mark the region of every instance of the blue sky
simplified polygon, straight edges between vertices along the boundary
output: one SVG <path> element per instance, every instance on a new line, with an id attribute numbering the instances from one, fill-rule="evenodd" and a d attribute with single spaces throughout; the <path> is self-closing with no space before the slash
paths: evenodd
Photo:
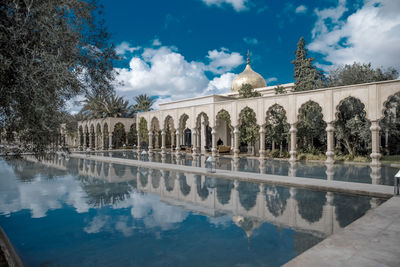
<path id="1" fill-rule="evenodd" d="M 374 66 L 393 67 L 400 69 L 400 0 L 324 0 L 294 1 L 250 0 L 151 0 L 141 1 L 119 0 L 99 0 L 104 6 L 104 17 L 117 51 L 124 59 L 116 65 L 119 72 L 117 79 L 124 84 L 116 86 L 117 93 L 126 97 L 131 101 L 132 97 L 142 92 L 159 97 L 158 103 L 179 99 L 215 93 L 229 92 L 231 80 L 244 69 L 247 50 L 250 50 L 253 69 L 264 77 L 268 85 L 281 84 L 292 82 L 294 51 L 300 37 L 304 36 L 308 45 L 309 55 L 315 57 L 315 65 L 327 71 L 330 66 L 355 62 L 371 62 Z"/>

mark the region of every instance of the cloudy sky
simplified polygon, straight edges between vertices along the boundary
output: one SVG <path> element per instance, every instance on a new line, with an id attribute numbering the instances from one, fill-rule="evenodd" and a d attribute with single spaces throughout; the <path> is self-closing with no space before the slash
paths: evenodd
<path id="1" fill-rule="evenodd" d="M 104 7 L 106 25 L 111 33 L 117 53 L 124 59 L 117 64 L 119 73 L 118 80 L 124 84 L 116 86 L 117 93 L 126 97 L 132 102 L 133 96 L 144 93 L 159 97 L 156 103 L 214 93 L 224 93 L 229 91 L 231 81 L 245 66 L 247 49 L 250 50 L 253 69 L 260 73 L 266 80 L 268 85 L 281 84 L 292 82 L 294 51 L 299 38 L 303 36 L 307 43 L 310 55 L 315 57 L 315 64 L 326 71 L 332 65 L 351 63 L 355 61 L 366 63 L 371 62 L 374 66 L 393 67 L 400 69 L 400 0 L 320 0 L 298 1 L 248 0 L 152 0 L 140 1 L 118 0 L 100 0 Z"/>

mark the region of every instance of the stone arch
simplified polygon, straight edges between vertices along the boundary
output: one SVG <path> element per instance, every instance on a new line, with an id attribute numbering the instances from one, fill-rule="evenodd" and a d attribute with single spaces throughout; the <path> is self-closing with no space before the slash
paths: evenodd
<path id="1" fill-rule="evenodd" d="M 312 190 L 298 188 L 294 197 L 297 201 L 298 207 L 298 211 L 301 217 L 307 221 L 307 222 L 312 223 L 318 222 L 322 218 L 323 214 L 323 208 L 327 200 L 326 197 L 326 192 L 318 191 L 310 191 Z"/>
<path id="2" fill-rule="evenodd" d="M 287 150 L 288 146 L 289 130 L 290 126 L 288 122 L 287 113 L 285 109 L 281 104 L 275 103 L 266 110 L 265 117 L 265 126 L 266 131 L 265 138 L 266 146 L 267 150 L 271 150 L 273 154 L 279 145 L 279 157 L 284 156 L 283 152 Z M 274 157 L 276 155 L 270 155 Z"/>
<path id="3" fill-rule="evenodd" d="M 220 204 L 225 205 L 229 203 L 231 196 L 231 192 L 234 187 L 234 183 L 232 180 L 226 179 L 216 179 L 216 192 L 217 198 L 220 203 Z"/>
<path id="4" fill-rule="evenodd" d="M 185 175 L 183 174 L 185 173 L 180 173 L 179 176 L 179 181 L 180 189 L 183 195 L 186 196 L 190 193 L 191 187 L 187 184 L 187 180 Z"/>
<path id="5" fill-rule="evenodd" d="M 367 144 L 370 144 L 371 136 L 370 128 L 371 124 L 367 116 L 367 112 L 365 104 L 359 99 L 351 96 L 342 99 L 336 107 L 335 120 L 334 124 L 335 132 L 335 136 L 339 143 L 336 148 L 341 148 L 343 152 L 347 152 L 352 155 L 356 154 L 367 154 L 369 149 Z M 354 129 L 357 128 L 357 131 L 353 131 L 348 125 L 349 120 L 352 120 L 351 124 Z"/>
<path id="6" fill-rule="evenodd" d="M 221 140 L 223 145 L 229 146 L 233 147 L 234 144 L 233 139 L 233 128 L 230 114 L 224 109 L 220 109 L 217 114 L 215 119 L 216 135 L 216 140 Z"/>
<path id="7" fill-rule="evenodd" d="M 113 147 L 119 149 L 117 148 L 121 148 L 125 143 L 126 145 L 126 135 L 125 126 L 123 123 L 119 122 L 117 122 L 114 126 L 112 141 Z"/>
<path id="8" fill-rule="evenodd" d="M 205 154 L 206 150 L 208 150 L 211 146 L 212 139 L 211 132 L 210 123 L 210 119 L 207 113 L 205 112 L 201 112 L 197 115 L 195 123 L 195 127 L 197 130 L 197 136 L 196 134 L 197 141 L 196 143 L 198 148 L 200 148 L 201 153 Z"/>
<path id="9" fill-rule="evenodd" d="M 175 134 L 176 128 L 175 130 L 174 120 L 172 116 L 171 115 L 167 115 L 164 120 L 163 131 L 164 129 L 165 135 L 165 143 L 166 147 L 170 147 L 171 149 L 174 145 L 175 147 L 175 140 L 172 139 L 175 139 Z"/>
<path id="10" fill-rule="evenodd" d="M 400 133 L 399 135 L 400 129 L 400 91 L 387 98 L 383 105 L 383 109 L 381 113 L 380 119 L 381 137 L 381 143 L 385 153 L 390 154 L 400 154 Z"/>
<path id="11" fill-rule="evenodd" d="M 242 207 L 246 209 L 248 211 L 253 208 L 256 204 L 257 199 L 257 195 L 259 192 L 259 185 L 254 183 L 240 181 L 237 190 L 239 194 L 239 201 Z"/>
<path id="12" fill-rule="evenodd" d="M 327 126 L 327 124 L 324 119 L 323 109 L 319 103 L 312 100 L 303 103 L 297 111 L 297 122 L 296 126 L 297 130 L 297 144 L 300 149 L 307 150 L 312 153 L 314 150 L 310 151 L 308 149 L 321 148 L 321 153 L 326 150 L 326 134 L 325 130 Z M 314 144 L 316 141 L 316 145 Z"/>
<path id="13" fill-rule="evenodd" d="M 247 106 L 240 111 L 239 116 L 239 138 L 241 145 L 240 150 L 247 153 L 249 145 L 252 149 L 252 154 L 255 155 L 256 149 L 255 147 L 256 143 L 259 139 L 259 126 L 257 123 L 257 114 L 251 107 Z"/>
<path id="14" fill-rule="evenodd" d="M 179 117 L 178 128 L 183 130 L 187 128 L 190 128 L 190 125 L 188 125 L 189 120 L 189 116 L 185 113 L 183 114 Z"/>

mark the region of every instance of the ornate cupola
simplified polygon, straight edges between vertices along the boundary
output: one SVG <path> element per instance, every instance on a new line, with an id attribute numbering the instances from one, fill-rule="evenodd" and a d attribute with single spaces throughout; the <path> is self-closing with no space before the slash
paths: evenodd
<path id="1" fill-rule="evenodd" d="M 243 72 L 237 75 L 233 80 L 231 86 L 231 92 L 238 92 L 240 88 L 241 88 L 243 84 L 248 84 L 252 85 L 253 89 L 258 88 L 266 87 L 266 83 L 263 77 L 252 69 L 250 65 L 250 55 L 248 50 L 247 59 L 247 64 Z"/>

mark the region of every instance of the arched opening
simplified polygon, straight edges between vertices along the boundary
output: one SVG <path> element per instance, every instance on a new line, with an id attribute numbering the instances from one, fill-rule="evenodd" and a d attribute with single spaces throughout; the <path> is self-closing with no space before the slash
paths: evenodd
<path id="1" fill-rule="evenodd" d="M 179 179 L 180 189 L 183 195 L 186 196 L 190 193 L 191 188 L 187 183 L 186 176 L 182 173 L 179 174 Z"/>
<path id="2" fill-rule="evenodd" d="M 133 123 L 130 127 L 130 128 L 127 139 L 128 140 L 128 144 L 126 145 L 137 145 L 137 134 L 136 123 Z"/>
<path id="3" fill-rule="evenodd" d="M 256 205 L 257 195 L 259 192 L 259 188 L 258 184 L 247 182 L 239 182 L 239 184 L 237 190 L 239 194 L 239 199 L 240 203 L 244 209 L 245 208 L 248 211 L 254 207 Z"/>
<path id="4" fill-rule="evenodd" d="M 154 149 L 159 149 L 160 147 L 161 134 L 160 129 L 160 124 L 158 118 L 154 117 L 153 118 L 151 121 L 151 127 L 150 129 L 153 134 L 152 145 Z"/>
<path id="5" fill-rule="evenodd" d="M 198 195 L 203 201 L 208 198 L 209 192 L 207 187 L 206 182 L 202 183 L 202 176 L 200 175 L 196 175 L 196 186 Z"/>
<path id="6" fill-rule="evenodd" d="M 85 137 L 84 142 L 84 147 L 89 147 L 89 130 L 87 124 L 84 129 L 84 133 Z"/>
<path id="7" fill-rule="evenodd" d="M 350 159 L 357 155 L 367 156 L 369 153 L 371 140 L 370 123 L 366 116 L 366 112 L 364 108 L 364 104 L 358 99 L 353 97 L 349 97 L 342 101 L 337 107 L 336 120 L 334 124 L 336 141 L 336 155 L 350 155 Z"/>
<path id="8" fill-rule="evenodd" d="M 267 207 L 270 212 L 276 217 L 281 216 L 284 212 L 286 208 L 287 202 L 287 201 L 290 197 L 290 192 L 289 188 L 285 187 L 275 186 L 266 186 L 264 190 L 265 190 L 265 195 Z"/>
<path id="9" fill-rule="evenodd" d="M 200 152 L 204 154 L 211 149 L 211 129 L 209 126 L 209 118 L 206 113 L 202 112 L 197 116 L 196 122 L 197 136 L 197 147 L 200 148 Z"/>
<path id="10" fill-rule="evenodd" d="M 95 146 L 95 137 L 96 139 L 95 133 L 94 126 L 93 123 L 90 127 L 90 142 L 89 140 L 90 147 L 92 150 Z"/>
<path id="11" fill-rule="evenodd" d="M 140 145 L 142 148 L 147 149 L 148 145 L 149 138 L 148 134 L 147 121 L 144 117 L 140 118 L 139 125 L 138 136 L 139 134 Z"/>
<path id="12" fill-rule="evenodd" d="M 240 147 L 241 152 L 250 152 L 254 156 L 256 152 L 255 144 L 259 138 L 259 125 L 257 124 L 256 113 L 250 107 L 246 107 L 239 113 L 239 131 L 240 131 L 239 135 Z"/>
<path id="13" fill-rule="evenodd" d="M 122 148 L 126 141 L 126 136 L 125 127 L 122 123 L 118 122 L 120 123 L 116 123 L 114 127 L 112 142 L 114 148 L 118 149 Z"/>
<path id="14" fill-rule="evenodd" d="M 266 114 L 265 135 L 267 152 L 270 157 L 288 157 L 288 153 L 289 133 L 290 126 L 287 121 L 286 112 L 284 108 L 281 105 L 275 104 L 268 109 Z"/>
<path id="15" fill-rule="evenodd" d="M 301 217 L 311 224 L 318 221 L 322 218 L 323 214 L 323 208 L 326 202 L 326 192 L 317 191 L 313 191 L 305 189 L 298 188 L 296 191 L 295 198 L 298 204 L 298 211 Z"/>
<path id="16" fill-rule="evenodd" d="M 233 138 L 234 136 L 233 132 L 233 128 L 231 124 L 231 118 L 229 113 L 225 110 L 221 110 L 217 113 L 216 118 L 216 134 L 217 146 L 223 145 L 224 146 L 229 146 L 232 148 L 234 144 Z"/>
<path id="17" fill-rule="evenodd" d="M 384 113 L 384 118 L 380 121 L 381 133 L 381 143 L 383 148 L 383 153 L 386 155 L 400 155 L 400 93 L 397 93 L 389 98 L 387 102 L 385 102 L 384 107 L 385 108 Z"/>
<path id="18" fill-rule="evenodd" d="M 190 117 L 186 114 L 184 114 L 180 117 L 179 124 L 179 128 L 181 132 L 180 137 L 181 139 L 179 143 L 183 146 L 187 148 L 184 148 L 190 150 L 192 143 L 192 138 L 191 129 L 188 128 L 187 122 L 189 118 Z"/>
<path id="19" fill-rule="evenodd" d="M 224 179 L 216 179 L 216 192 L 218 201 L 223 205 L 228 204 L 230 200 L 231 194 L 232 189 L 234 188 L 234 184 L 232 180 Z"/>
<path id="20" fill-rule="evenodd" d="M 80 147 L 84 146 L 84 134 L 82 126 L 79 126 L 79 146 L 82 146 Z"/>
<path id="21" fill-rule="evenodd" d="M 298 147 L 302 152 L 317 155 L 324 155 L 326 148 L 326 132 L 325 130 L 327 126 L 326 122 L 323 119 L 322 109 L 319 104 L 313 101 L 308 101 L 301 106 L 299 110 L 298 120 L 297 127 L 297 143 Z"/>
<path id="22" fill-rule="evenodd" d="M 175 130 L 173 118 L 169 115 L 165 118 L 164 125 L 166 126 L 164 127 L 165 133 L 165 144 L 166 148 L 171 148 L 172 150 L 175 146 Z"/>
<path id="23" fill-rule="evenodd" d="M 160 170 L 153 170 L 152 174 L 151 175 L 151 180 L 153 189 L 157 189 L 158 188 L 160 184 L 160 180 L 162 175 Z"/>

